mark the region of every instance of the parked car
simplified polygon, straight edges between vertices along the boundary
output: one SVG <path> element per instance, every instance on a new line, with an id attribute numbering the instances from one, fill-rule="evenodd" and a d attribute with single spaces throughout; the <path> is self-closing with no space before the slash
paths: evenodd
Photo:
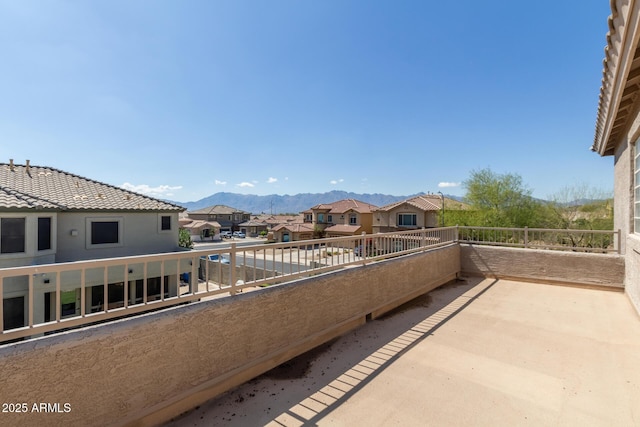
<path id="1" fill-rule="evenodd" d="M 206 259 L 213 262 L 219 262 L 223 264 L 230 264 L 230 260 L 224 256 L 221 256 L 217 254 L 211 254 L 207 256 L 206 255 Z M 204 256 L 200 258 L 205 258 Z"/>
<path id="2" fill-rule="evenodd" d="M 233 231 L 233 236 L 236 237 L 240 238 L 244 238 L 246 237 L 245 233 L 238 231 L 234 232 Z"/>
<path id="3" fill-rule="evenodd" d="M 230 238 L 232 237 L 232 233 L 229 231 L 222 231 L 220 234 L 221 237 L 224 238 Z"/>

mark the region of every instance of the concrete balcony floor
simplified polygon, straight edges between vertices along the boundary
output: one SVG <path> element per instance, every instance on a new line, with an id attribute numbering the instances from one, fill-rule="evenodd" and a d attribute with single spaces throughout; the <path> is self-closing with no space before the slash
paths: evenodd
<path id="1" fill-rule="evenodd" d="M 624 293 L 502 280 L 469 278 L 442 287 L 376 320 L 194 409 L 168 424 L 174 426 L 295 426 L 310 425 L 353 426 L 424 425 L 445 426 L 462 425 L 484 426 L 507 425 L 551 426 L 568 425 L 599 426 L 640 426 L 640 320 Z"/>

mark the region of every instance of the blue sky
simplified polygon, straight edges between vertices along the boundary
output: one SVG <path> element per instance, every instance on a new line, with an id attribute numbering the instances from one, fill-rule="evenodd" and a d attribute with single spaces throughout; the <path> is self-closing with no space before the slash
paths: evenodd
<path id="1" fill-rule="evenodd" d="M 613 187 L 613 160 L 588 151 L 593 141 L 609 7 L 604 0 L 474 1 L 277 0 L 271 1 L 58 1 L 0 0 L 0 136 L 3 160 L 52 167 L 155 196 L 183 202 L 194 201 L 220 191 L 248 194 L 291 194 L 337 190 L 404 195 L 431 191 L 464 196 L 464 182 L 472 171 L 490 167 L 496 173 L 518 173 L 536 197 L 547 198 L 566 186 L 585 185 L 610 192 Z"/>

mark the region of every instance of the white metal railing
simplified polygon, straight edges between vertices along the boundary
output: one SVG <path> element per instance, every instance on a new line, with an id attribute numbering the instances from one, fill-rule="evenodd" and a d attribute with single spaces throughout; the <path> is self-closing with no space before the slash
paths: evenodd
<path id="1" fill-rule="evenodd" d="M 7 268 L 0 269 L 0 294 L 4 297 L 0 307 L 0 343 L 35 335 L 96 323 L 201 299 L 235 294 L 247 288 L 262 287 L 353 265 L 362 264 L 454 243 L 457 239 L 457 227 L 405 231 L 247 246 L 237 246 L 235 242 L 225 248 L 174 252 L 170 253 Z M 6 313 L 11 322 L 4 322 Z"/>
<path id="2" fill-rule="evenodd" d="M 556 250 L 603 253 L 620 253 L 620 230 L 584 230 L 562 229 L 524 228 L 506 228 L 459 226 L 459 242 L 463 243 L 531 248 L 551 250 Z"/>

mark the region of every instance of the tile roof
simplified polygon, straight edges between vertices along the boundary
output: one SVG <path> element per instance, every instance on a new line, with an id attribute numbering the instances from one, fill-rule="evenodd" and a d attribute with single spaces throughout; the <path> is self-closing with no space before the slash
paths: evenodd
<path id="1" fill-rule="evenodd" d="M 344 199 L 334 202 L 330 203 L 320 204 L 309 209 L 312 210 L 325 210 L 330 213 L 334 213 L 341 214 L 350 211 L 361 213 L 369 213 L 377 209 L 378 207 L 374 205 L 364 202 L 353 199 Z"/>
<path id="2" fill-rule="evenodd" d="M 437 211 L 442 209 L 442 199 L 440 195 L 426 194 L 386 205 L 376 210 L 381 211 L 390 211 L 404 204 L 407 204 L 423 211 Z M 469 208 L 466 204 L 445 197 L 445 209 L 458 209 L 460 210 Z"/>
<path id="3" fill-rule="evenodd" d="M 273 225 L 289 223 L 304 223 L 304 215 L 300 214 L 296 215 L 284 215 L 278 214 L 274 215 L 264 214 L 261 214 L 253 216 L 252 220 L 260 221 L 268 224 Z"/>
<path id="4" fill-rule="evenodd" d="M 358 232 L 361 228 L 361 226 L 353 225 L 338 224 L 325 228 L 324 232 L 330 232 L 345 233 L 354 234 Z"/>
<path id="5" fill-rule="evenodd" d="M 183 207 L 100 182 L 48 167 L 32 166 L 27 161 L 26 165 L 0 163 L 0 210 L 23 210 L 38 209 L 64 211 L 184 211 Z"/>
<path id="6" fill-rule="evenodd" d="M 224 215 L 240 213 L 241 214 L 248 214 L 250 213 L 235 208 L 224 205 L 215 205 L 187 212 L 193 214 L 226 214 Z"/>
<path id="7" fill-rule="evenodd" d="M 263 226 L 265 227 L 269 224 L 266 222 L 253 219 L 253 220 L 246 221 L 239 224 L 239 226 L 257 226 L 255 227 Z"/>
<path id="8" fill-rule="evenodd" d="M 629 2 L 622 0 L 610 0 L 611 14 L 608 19 L 608 26 L 609 30 L 606 36 L 601 85 L 597 112 L 594 140 L 591 149 L 603 156 L 613 154 L 616 145 L 621 137 L 626 135 L 629 121 L 635 117 L 637 95 L 639 90 L 638 84 L 640 50 L 636 47 L 640 34 L 640 25 L 638 11 L 640 7 L 637 3 L 633 3 L 633 7 L 629 7 Z"/>
<path id="9" fill-rule="evenodd" d="M 315 227 L 311 224 L 305 223 L 301 224 L 281 224 L 273 228 L 272 231 L 279 231 L 283 229 L 293 232 L 313 232 Z"/>
<path id="10" fill-rule="evenodd" d="M 187 224 L 182 225 L 183 228 L 190 229 L 199 229 L 207 226 L 220 229 L 221 225 L 217 222 L 213 221 L 214 222 L 199 220 L 195 220 Z"/>

